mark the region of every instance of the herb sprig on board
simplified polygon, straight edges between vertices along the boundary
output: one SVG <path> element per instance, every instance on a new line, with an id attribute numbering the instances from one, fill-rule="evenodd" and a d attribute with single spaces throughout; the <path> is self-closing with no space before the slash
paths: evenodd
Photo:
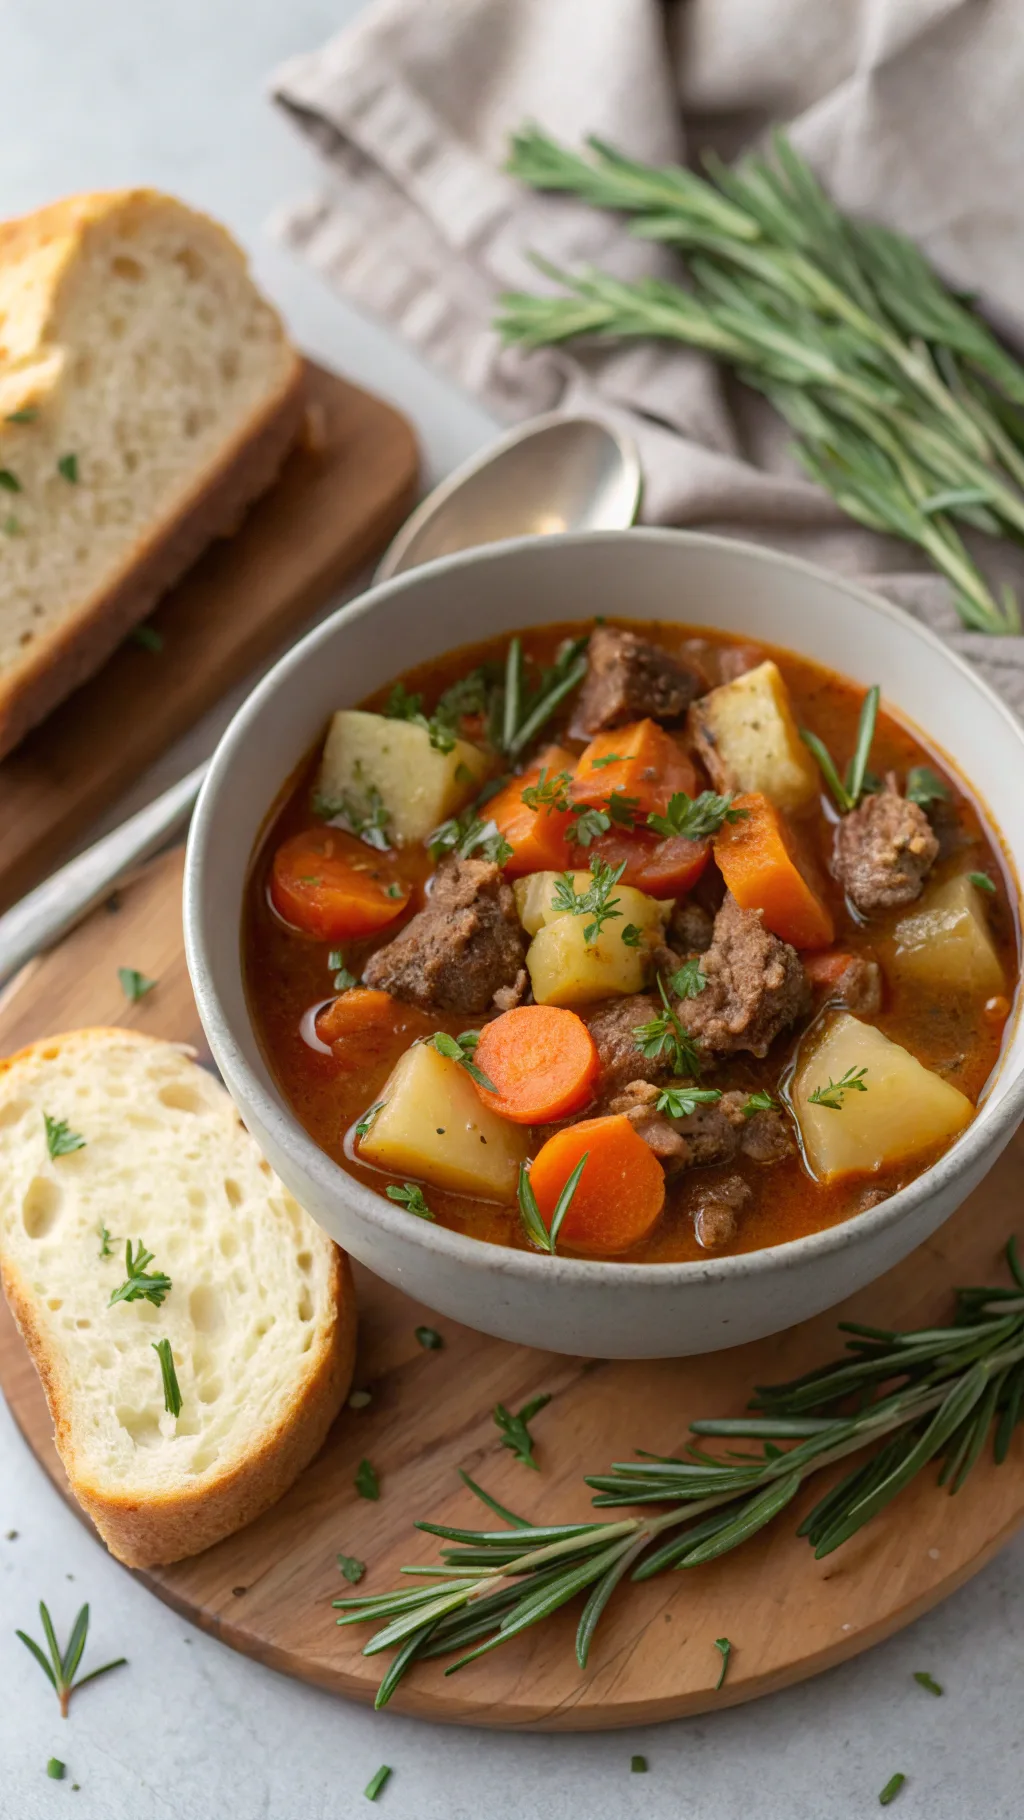
<path id="1" fill-rule="evenodd" d="M 15 1633 L 39 1664 L 57 1695 L 62 1716 L 67 1717 L 71 1695 L 89 1682 L 117 1667 L 126 1664 L 127 1658 L 118 1658 L 76 1679 L 87 1639 L 90 1617 L 89 1604 L 84 1604 L 78 1613 L 65 1650 L 60 1650 L 46 1602 L 40 1601 L 39 1611 L 46 1644 L 46 1653 L 36 1641 L 19 1628 Z"/>
<path id="2" fill-rule="evenodd" d="M 409 1570 L 429 1578 L 430 1585 L 335 1601 L 341 1625 L 373 1622 L 378 1628 L 363 1653 L 397 1651 L 380 1684 L 376 1704 L 383 1707 L 414 1661 L 453 1655 L 446 1672 L 454 1672 L 586 1594 L 576 1638 L 577 1660 L 585 1668 L 598 1621 L 617 1587 L 673 1569 L 693 1569 L 736 1548 L 774 1521 L 813 1474 L 846 1460 L 852 1461 L 803 1519 L 798 1530 L 820 1559 L 838 1549 L 891 1503 L 932 1462 L 940 1461 L 939 1482 L 953 1494 L 963 1486 L 993 1432 L 994 1461 L 1003 1464 L 1024 1411 L 1024 1269 L 1013 1241 L 1006 1250 L 1012 1285 L 959 1290 L 952 1324 L 906 1332 L 845 1323 L 846 1355 L 789 1383 L 758 1389 L 747 1415 L 695 1422 L 685 1458 L 642 1455 L 586 1479 L 598 1507 L 641 1507 L 639 1514 L 556 1525 L 532 1524 L 505 1509 L 463 1474 L 464 1482 L 507 1527 L 476 1530 L 421 1521 L 415 1527 L 442 1540 L 443 1565 Z M 712 1436 L 729 1443 L 720 1457 L 705 1447 Z M 736 1442 L 754 1443 L 742 1455 Z"/>

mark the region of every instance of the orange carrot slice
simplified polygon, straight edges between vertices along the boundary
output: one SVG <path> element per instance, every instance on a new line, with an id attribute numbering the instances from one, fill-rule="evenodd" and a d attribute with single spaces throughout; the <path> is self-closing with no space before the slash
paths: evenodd
<path id="1" fill-rule="evenodd" d="M 588 1159 L 559 1232 L 559 1246 L 609 1257 L 629 1250 L 644 1238 L 660 1216 L 665 1197 L 665 1177 L 657 1159 L 626 1116 L 612 1115 L 579 1122 L 552 1136 L 542 1147 L 532 1165 L 529 1178 L 541 1217 L 548 1230 L 559 1195 L 570 1175 L 585 1154 Z"/>
<path id="2" fill-rule="evenodd" d="M 593 1098 L 600 1070 L 599 1054 L 587 1026 L 573 1011 L 551 1006 L 530 1005 L 508 1011 L 483 1027 L 474 1058 L 479 1069 L 495 1085 L 496 1093 L 477 1087 L 483 1102 L 513 1123 L 530 1124 L 559 1120 L 582 1108 Z"/>
<path id="3" fill-rule="evenodd" d="M 725 823 L 714 839 L 715 857 L 729 890 L 742 908 L 761 910 L 765 927 L 797 948 L 812 949 L 828 947 L 835 937 L 831 913 L 805 874 L 792 831 L 783 813 L 761 793 L 750 793 L 737 797 L 732 807 L 744 813 L 743 819 Z"/>
<path id="4" fill-rule="evenodd" d="M 690 891 L 705 870 L 711 855 L 711 841 L 693 841 L 680 837 L 661 838 L 639 831 L 632 835 L 624 830 L 613 829 L 594 840 L 588 849 L 577 845 L 573 848 L 568 869 L 586 870 L 596 857 L 613 867 L 625 862 L 621 882 L 658 899 L 679 897 Z"/>
<path id="5" fill-rule="evenodd" d="M 642 822 L 649 812 L 664 812 L 672 795 L 679 792 L 693 796 L 698 790 L 697 774 L 689 757 L 669 734 L 653 720 L 647 719 L 599 734 L 580 756 L 572 789 L 574 801 L 601 808 L 612 793 L 636 799 L 635 817 Z"/>
<path id="6" fill-rule="evenodd" d="M 572 818 L 568 808 L 560 809 L 542 801 L 535 808 L 523 801 L 523 790 L 537 789 L 543 779 L 549 786 L 564 773 L 571 777 L 577 763 L 574 755 L 562 747 L 552 746 L 542 753 L 530 771 L 512 780 L 479 811 L 485 817 L 490 817 L 514 852 L 503 868 L 509 876 L 516 877 L 543 870 L 569 870 L 570 862 L 567 834 Z M 567 792 L 564 786 L 560 791 L 560 800 L 567 800 Z"/>
<path id="7" fill-rule="evenodd" d="M 274 908 L 285 920 L 309 935 L 324 941 L 350 939 L 368 935 L 388 925 L 405 910 L 412 887 L 397 876 L 385 857 L 353 836 L 333 828 L 306 831 L 287 840 L 274 855 L 269 891 Z"/>

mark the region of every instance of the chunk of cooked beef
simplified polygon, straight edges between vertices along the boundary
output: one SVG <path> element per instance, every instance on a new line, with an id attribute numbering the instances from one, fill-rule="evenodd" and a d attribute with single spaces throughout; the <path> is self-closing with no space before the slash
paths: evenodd
<path id="1" fill-rule="evenodd" d="M 673 1118 L 658 1110 L 657 1103 L 661 1089 L 654 1083 L 639 1079 L 630 1082 L 608 1100 L 607 1111 L 626 1115 L 669 1172 L 690 1167 L 708 1167 L 732 1161 L 740 1147 L 742 1135 L 723 1108 L 724 1102 L 699 1105 L 685 1117 Z M 689 1083 L 677 1082 L 681 1088 Z"/>
<path id="2" fill-rule="evenodd" d="M 496 1006 L 504 1010 L 522 1001 L 528 982 L 525 966 L 526 938 L 518 920 L 513 893 L 497 866 L 485 861 L 451 855 L 439 866 L 427 904 L 390 943 L 375 952 L 362 970 L 365 982 L 430 1011 L 476 1016 Z"/>
<path id="3" fill-rule="evenodd" d="M 690 1205 L 696 1237 L 705 1250 L 722 1250 L 734 1240 L 739 1226 L 739 1217 L 743 1208 L 752 1196 L 751 1187 L 738 1175 L 730 1175 L 722 1180 L 701 1185 L 693 1194 Z"/>
<path id="4" fill-rule="evenodd" d="M 727 684 L 756 668 L 766 661 L 767 653 L 761 648 L 747 644 L 721 646 L 718 651 L 718 667 L 720 683 Z"/>
<path id="5" fill-rule="evenodd" d="M 573 736 L 588 738 L 599 732 L 647 718 L 666 724 L 683 719 L 691 702 L 701 691 L 704 679 L 657 644 L 646 641 L 630 631 L 598 625 L 589 638 L 588 666 L 573 718 Z"/>
<path id="6" fill-rule="evenodd" d="M 790 1123 L 782 1109 L 776 1107 L 760 1109 L 748 1115 L 743 1111 L 750 1097 L 747 1093 L 733 1090 L 724 1094 L 719 1106 L 738 1135 L 738 1143 L 741 1153 L 756 1162 L 768 1164 L 781 1160 L 795 1151 L 795 1143 Z"/>
<path id="7" fill-rule="evenodd" d="M 635 1037 L 636 1028 L 658 1017 L 663 1008 L 648 994 L 635 994 L 603 1001 L 580 1011 L 598 1050 L 602 1073 L 598 1092 L 602 1095 L 618 1091 L 632 1081 L 666 1082 L 672 1073 L 668 1057 L 645 1057 L 637 1045 Z"/>
<path id="8" fill-rule="evenodd" d="M 764 1057 L 773 1039 L 809 1007 L 810 995 L 804 970 L 795 949 L 764 929 L 759 912 L 742 909 L 728 893 L 715 919 L 713 939 L 701 962 L 707 985 L 696 997 L 680 1001 L 674 1007 L 681 1023 L 709 1057 L 727 1055 L 743 1049 Z"/>
<path id="9" fill-rule="evenodd" d="M 883 790 L 867 796 L 858 808 L 841 818 L 834 836 L 833 869 L 855 907 L 864 914 L 909 903 L 919 896 L 924 879 L 938 855 L 939 843 L 923 809 L 900 794 L 890 774 Z"/>
<path id="10" fill-rule="evenodd" d="M 831 1001 L 839 1003 L 855 1014 L 870 1017 L 877 1015 L 882 1007 L 882 976 L 879 964 L 865 955 L 850 954 L 841 973 L 830 980 L 819 983 L 811 981 L 816 1006 Z"/>
<path id="11" fill-rule="evenodd" d="M 708 910 L 691 899 L 687 898 L 676 902 L 669 921 L 667 935 L 670 946 L 684 955 L 703 953 L 710 947 L 713 938 L 714 918 Z"/>

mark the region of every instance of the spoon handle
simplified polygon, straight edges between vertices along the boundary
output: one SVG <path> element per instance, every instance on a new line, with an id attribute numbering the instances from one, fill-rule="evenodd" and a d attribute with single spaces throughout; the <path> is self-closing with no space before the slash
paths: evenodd
<path id="1" fill-rule="evenodd" d="M 37 953 L 51 946 L 102 900 L 125 873 L 158 850 L 190 816 L 208 767 L 203 763 L 138 812 L 70 861 L 0 916 L 0 986 Z"/>

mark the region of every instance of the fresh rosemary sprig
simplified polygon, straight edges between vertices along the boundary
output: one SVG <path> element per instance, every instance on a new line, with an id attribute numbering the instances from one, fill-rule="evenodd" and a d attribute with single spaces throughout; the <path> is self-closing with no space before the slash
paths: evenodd
<path id="1" fill-rule="evenodd" d="M 506 294 L 497 326 L 507 340 L 537 347 L 582 335 L 666 337 L 700 348 L 735 368 L 744 381 L 764 393 L 797 433 L 797 456 L 847 513 L 871 527 L 915 541 L 950 581 L 961 617 L 974 629 L 997 633 L 1020 630 L 1019 606 L 1008 590 L 997 600 L 961 539 L 958 523 L 991 534 L 1024 531 L 1024 371 L 966 305 L 950 294 L 912 243 L 882 227 L 842 216 L 782 134 L 775 135 L 772 158 L 748 157 L 733 168 L 709 157 L 707 180 L 681 168 L 655 169 L 634 162 L 592 139 L 589 159 L 567 150 L 533 128 L 515 136 L 509 170 L 533 188 L 565 191 L 634 216 L 633 233 L 673 244 L 686 252 L 688 288 L 652 278 L 630 285 L 589 270 L 575 275 L 535 261 L 568 295 Z"/>
<path id="2" fill-rule="evenodd" d="M 182 1408 L 182 1400 L 170 1340 L 164 1337 L 158 1342 L 151 1343 L 153 1350 L 157 1353 L 160 1364 L 165 1407 L 166 1412 L 177 1418 Z"/>
<path id="3" fill-rule="evenodd" d="M 125 1250 L 126 1280 L 110 1294 L 108 1308 L 118 1303 L 145 1299 L 159 1308 L 172 1287 L 171 1279 L 163 1273 L 148 1273 L 148 1266 L 153 1260 L 154 1254 L 139 1240 L 133 1256 L 132 1242 L 128 1239 Z"/>
<path id="4" fill-rule="evenodd" d="M 1013 1240 L 1006 1250 L 1013 1285 L 960 1289 L 952 1324 L 907 1332 L 843 1323 L 847 1355 L 788 1383 L 759 1389 L 746 1416 L 693 1422 L 685 1459 L 644 1454 L 587 1479 L 598 1507 L 641 1506 L 640 1513 L 618 1519 L 539 1526 L 506 1509 L 463 1474 L 464 1482 L 507 1527 L 480 1531 L 420 1521 L 416 1527 L 443 1540 L 443 1565 L 405 1569 L 431 1584 L 335 1601 L 341 1625 L 369 1622 L 380 1625 L 363 1654 L 397 1651 L 379 1687 L 376 1704 L 383 1707 L 414 1660 L 455 1655 L 446 1672 L 452 1673 L 587 1593 L 577 1632 L 577 1659 L 584 1668 L 598 1621 L 620 1581 L 643 1581 L 667 1569 L 693 1568 L 725 1554 L 765 1528 L 813 1475 L 870 1447 L 868 1459 L 853 1463 L 804 1516 L 798 1529 L 820 1559 L 841 1546 L 884 1509 L 932 1461 L 942 1459 L 939 1483 L 956 1493 L 973 1470 L 994 1424 L 994 1461 L 1003 1463 L 1024 1410 L 1024 1271 Z M 755 1442 L 755 1451 L 715 1456 L 702 1445 L 708 1436 Z"/>
<path id="5" fill-rule="evenodd" d="M 853 812 L 872 780 L 867 772 L 867 761 L 874 734 L 880 698 L 880 687 L 874 684 L 866 693 L 861 707 L 854 753 L 847 768 L 845 778 L 841 778 L 827 747 L 819 737 L 806 729 L 800 729 L 800 736 L 815 758 L 838 808 L 842 814 Z"/>
<path id="6" fill-rule="evenodd" d="M 71 1695 L 87 1683 L 117 1667 L 126 1664 L 127 1658 L 118 1658 L 76 1679 L 76 1673 L 84 1651 L 89 1625 L 90 1611 L 87 1603 L 79 1610 L 65 1652 L 60 1652 L 51 1618 L 46 1603 L 40 1600 L 39 1611 L 48 1651 L 48 1657 L 35 1640 L 19 1629 L 15 1633 L 38 1662 L 57 1695 L 62 1716 L 67 1717 Z"/>
<path id="7" fill-rule="evenodd" d="M 472 1058 L 479 1038 L 479 1032 L 473 1031 L 456 1038 L 445 1032 L 437 1032 L 425 1040 L 428 1046 L 432 1046 L 440 1054 L 458 1063 L 478 1086 L 491 1093 L 496 1093 L 497 1089 L 488 1076 L 480 1069 Z"/>
<path id="8" fill-rule="evenodd" d="M 567 1179 L 559 1195 L 552 1213 L 550 1229 L 544 1225 L 529 1177 L 527 1164 L 520 1164 L 517 1199 L 522 1223 L 527 1236 L 535 1247 L 554 1256 L 560 1230 L 575 1194 L 590 1152 L 585 1152 Z"/>
<path id="9" fill-rule="evenodd" d="M 532 686 L 519 637 L 511 639 L 507 655 L 504 684 L 491 715 L 491 735 L 499 750 L 509 759 L 516 759 L 527 749 L 560 704 L 582 679 L 586 671 L 587 636 L 565 642 L 551 667 L 543 669 L 536 683 Z"/>

